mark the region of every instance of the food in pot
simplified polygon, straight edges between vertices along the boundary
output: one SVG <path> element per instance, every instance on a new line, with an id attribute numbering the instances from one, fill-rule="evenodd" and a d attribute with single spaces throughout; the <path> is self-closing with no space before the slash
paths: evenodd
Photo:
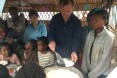
<path id="1" fill-rule="evenodd" d="M 78 76 L 79 75 L 67 69 L 59 69 L 57 70 L 53 70 L 49 71 L 46 75 L 47 75 L 47 78 L 81 78 Z"/>

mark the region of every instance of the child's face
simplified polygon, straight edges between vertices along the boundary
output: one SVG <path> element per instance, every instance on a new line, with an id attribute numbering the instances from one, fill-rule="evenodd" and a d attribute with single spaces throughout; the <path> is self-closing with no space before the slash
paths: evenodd
<path id="1" fill-rule="evenodd" d="M 95 30 L 97 30 L 103 27 L 104 27 L 105 23 L 106 25 L 106 20 L 103 19 L 102 16 L 98 15 L 94 15 L 92 19 L 92 23 L 91 27 Z"/>
<path id="2" fill-rule="evenodd" d="M 40 51 L 45 50 L 45 47 L 42 41 L 37 41 L 38 50 Z"/>
<path id="3" fill-rule="evenodd" d="M 31 23 L 33 23 L 38 20 L 38 17 L 36 15 L 32 15 L 31 17 L 30 15 L 30 19 Z"/>
<path id="4" fill-rule="evenodd" d="M 28 41 L 25 45 L 25 49 L 30 49 L 31 47 L 30 41 L 29 43 Z"/>
<path id="5" fill-rule="evenodd" d="M 7 47 L 1 47 L 1 49 L 0 53 L 5 56 L 8 56 L 8 51 L 9 51 Z"/>

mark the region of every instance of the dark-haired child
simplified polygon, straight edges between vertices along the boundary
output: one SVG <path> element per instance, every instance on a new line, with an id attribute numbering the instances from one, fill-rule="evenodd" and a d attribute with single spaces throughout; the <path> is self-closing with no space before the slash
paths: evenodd
<path id="1" fill-rule="evenodd" d="M 1 43 L 0 46 L 0 60 L 6 60 L 11 63 L 15 64 L 20 65 L 20 63 L 19 59 L 16 54 L 12 53 L 11 52 L 8 44 L 6 43 Z"/>
<path id="2" fill-rule="evenodd" d="M 95 31 L 90 31 L 87 37 L 84 49 L 83 55 L 82 68 L 83 72 L 88 74 L 88 78 L 106 78 L 107 76 L 111 71 L 111 55 L 112 47 L 114 39 L 114 34 L 107 29 L 106 28 L 106 24 L 107 26 L 109 16 L 107 11 L 103 9 L 98 9 L 93 15 L 92 25 L 91 26 L 94 30 Z"/>
<path id="3" fill-rule="evenodd" d="M 18 72 L 16 73 L 15 78 L 46 78 L 46 75 L 43 68 L 36 63 L 34 62 L 29 62 L 23 65 L 22 66 Z"/>
<path id="4" fill-rule="evenodd" d="M 32 39 L 28 41 L 25 45 L 25 49 L 22 59 L 22 63 L 24 64 L 30 61 L 32 61 L 38 63 L 38 59 L 37 50 L 37 41 Z"/>
<path id="5" fill-rule="evenodd" d="M 6 67 L 0 64 L 0 78 L 11 78 L 8 71 Z"/>
<path id="6" fill-rule="evenodd" d="M 37 43 L 38 47 L 38 57 L 39 65 L 42 65 L 40 66 L 45 67 L 49 65 L 53 65 L 55 61 L 55 57 L 53 53 L 51 51 L 48 46 L 48 41 L 47 37 L 43 36 L 39 38 L 38 39 Z"/>
<path id="7" fill-rule="evenodd" d="M 82 27 L 82 28 L 81 32 L 82 30 L 81 36 L 82 34 L 81 45 L 81 51 L 83 51 L 86 39 L 87 36 L 90 31 L 94 29 L 92 27 L 91 29 L 93 15 L 96 11 L 97 10 L 100 8 L 95 8 L 93 9 L 88 13 L 87 18 L 87 24 L 89 25 Z"/>
<path id="8" fill-rule="evenodd" d="M 38 12 L 35 10 L 30 10 L 29 15 L 29 19 L 30 17 L 31 24 L 28 25 L 25 30 L 24 38 L 24 42 L 26 42 L 31 39 L 35 39 L 36 41 L 37 37 L 46 36 L 47 36 L 47 32 L 45 24 L 42 23 L 38 21 Z"/>

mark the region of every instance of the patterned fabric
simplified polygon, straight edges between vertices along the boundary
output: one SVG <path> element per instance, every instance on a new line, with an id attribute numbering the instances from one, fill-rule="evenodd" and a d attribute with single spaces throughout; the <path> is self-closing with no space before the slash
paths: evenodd
<path id="1" fill-rule="evenodd" d="M 27 63 L 32 61 L 36 63 L 38 63 L 38 55 L 36 51 L 32 51 L 29 55 L 28 53 L 29 57 L 26 57 L 26 52 L 24 52 L 24 54 L 22 58 L 22 63 Z"/>
<path id="2" fill-rule="evenodd" d="M 13 23 L 12 18 L 8 18 L 10 19 L 7 19 L 7 23 L 8 27 L 10 27 L 16 30 L 17 30 L 19 37 L 20 40 L 22 40 L 24 33 L 26 25 L 25 27 L 26 24 L 25 23 L 25 18 L 20 18 L 18 21 L 14 22 Z"/>
<path id="3" fill-rule="evenodd" d="M 20 33 L 24 32 L 25 28 L 25 18 L 21 18 L 15 23 L 14 24 L 11 18 L 10 17 L 7 21 L 8 27 L 10 27 L 16 30 Z"/>
<path id="4" fill-rule="evenodd" d="M 38 57 L 39 65 L 44 66 L 42 67 L 46 67 L 46 66 L 54 64 L 55 60 L 54 53 L 53 55 L 51 51 L 50 53 L 50 51 L 45 54 L 42 54 L 39 50 L 38 53 Z"/>

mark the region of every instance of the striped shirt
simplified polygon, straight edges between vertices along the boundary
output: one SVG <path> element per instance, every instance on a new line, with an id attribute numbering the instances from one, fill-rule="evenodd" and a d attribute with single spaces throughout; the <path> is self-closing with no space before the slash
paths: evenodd
<path id="1" fill-rule="evenodd" d="M 54 64 L 55 60 L 54 54 L 50 52 L 50 51 L 45 54 L 42 54 L 39 50 L 38 53 L 38 57 L 39 65 L 43 66 L 41 67 L 46 67 L 46 66 Z"/>

